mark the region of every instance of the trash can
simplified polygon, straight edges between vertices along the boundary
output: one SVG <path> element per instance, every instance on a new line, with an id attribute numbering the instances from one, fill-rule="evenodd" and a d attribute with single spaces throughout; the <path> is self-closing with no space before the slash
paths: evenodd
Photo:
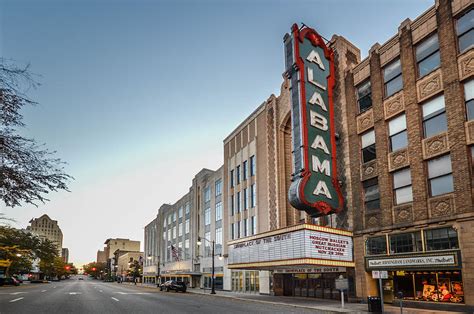
<path id="1" fill-rule="evenodd" d="M 381 298 L 377 296 L 369 296 L 368 299 L 368 312 L 382 313 L 382 306 L 381 302 L 382 302 Z"/>

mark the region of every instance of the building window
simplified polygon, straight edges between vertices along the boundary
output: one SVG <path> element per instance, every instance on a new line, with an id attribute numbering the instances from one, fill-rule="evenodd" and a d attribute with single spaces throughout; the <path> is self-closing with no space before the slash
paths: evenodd
<path id="1" fill-rule="evenodd" d="M 229 202 L 230 201 L 231 212 L 231 216 L 233 216 L 235 211 L 234 204 L 234 195 L 231 195 L 230 198 Z"/>
<path id="2" fill-rule="evenodd" d="M 247 180 L 248 163 L 248 161 L 247 160 L 243 162 L 242 176 L 244 181 Z"/>
<path id="3" fill-rule="evenodd" d="M 171 224 L 172 215 L 170 214 L 169 213 L 168 217 L 167 221 L 168 219 L 168 224 Z"/>
<path id="4" fill-rule="evenodd" d="M 173 230 L 169 229 L 168 230 L 167 239 L 169 242 L 172 238 L 171 235 L 171 231 Z"/>
<path id="5" fill-rule="evenodd" d="M 190 246 L 190 241 L 189 239 L 185 239 L 185 257 L 183 258 L 188 259 L 190 258 L 189 252 Z"/>
<path id="6" fill-rule="evenodd" d="M 471 48 L 474 44 L 474 9 L 472 9 L 459 18 L 456 25 L 458 40 L 459 50 L 461 54 Z"/>
<path id="7" fill-rule="evenodd" d="M 387 252 L 387 244 L 386 237 L 384 236 L 380 236 L 378 237 L 368 238 L 366 242 L 366 254 L 369 255 L 379 255 L 386 254 Z"/>
<path id="8" fill-rule="evenodd" d="M 438 37 L 437 33 L 424 40 L 416 46 L 416 58 L 418 73 L 418 77 L 422 77 L 436 69 L 440 67 L 440 57 Z"/>
<path id="9" fill-rule="evenodd" d="M 211 243 L 208 241 L 204 241 L 205 243 L 205 256 L 210 256 L 211 254 Z M 209 232 L 205 232 L 204 237 L 206 239 L 211 240 L 211 235 L 210 230 Z"/>
<path id="10" fill-rule="evenodd" d="M 254 208 L 256 205 L 256 199 L 257 201 L 256 194 L 256 185 L 255 183 L 251 185 L 251 192 L 250 190 L 251 196 L 251 208 Z"/>
<path id="11" fill-rule="evenodd" d="M 243 209 L 246 210 L 248 209 L 248 189 L 246 188 L 245 187 L 243 191 L 244 195 L 244 199 L 242 200 L 244 200 Z"/>
<path id="12" fill-rule="evenodd" d="M 372 210 L 379 209 L 380 207 L 380 195 L 379 191 L 378 180 L 377 178 L 373 178 L 365 181 L 363 181 L 364 195 L 364 201 L 366 210 Z"/>
<path id="13" fill-rule="evenodd" d="M 443 228 L 437 229 L 425 230 L 425 235 L 426 249 L 427 251 L 438 250 L 459 249 L 457 232 L 453 228 L 449 227 L 450 228 Z"/>
<path id="14" fill-rule="evenodd" d="M 186 209 L 185 208 L 185 213 L 188 214 L 190 213 L 190 204 L 191 203 L 187 202 L 185 207 Z"/>
<path id="15" fill-rule="evenodd" d="M 370 131 L 365 133 L 361 135 L 362 153 L 362 162 L 365 163 L 375 159 L 376 157 L 375 136 L 375 134 L 374 129 Z"/>
<path id="16" fill-rule="evenodd" d="M 175 239 L 176 237 L 176 226 L 173 226 L 172 233 L 172 238 Z"/>
<path id="17" fill-rule="evenodd" d="M 204 190 L 204 202 L 206 202 L 210 201 L 210 195 L 211 195 L 210 191 L 210 187 L 206 187 Z"/>
<path id="18" fill-rule="evenodd" d="M 252 224 L 252 235 L 258 234 L 257 233 L 257 220 L 256 216 L 252 216 L 251 220 Z"/>
<path id="19" fill-rule="evenodd" d="M 237 185 L 240 184 L 241 178 L 240 165 L 236 167 L 236 183 Z"/>
<path id="20" fill-rule="evenodd" d="M 247 231 L 248 233 L 248 228 L 247 219 L 246 217 L 243 221 L 243 235 L 245 238 L 248 234 Z"/>
<path id="21" fill-rule="evenodd" d="M 403 88 L 403 81 L 402 76 L 400 59 L 397 59 L 384 67 L 383 70 L 384 86 L 385 98 L 389 97 L 399 91 Z"/>
<path id="22" fill-rule="evenodd" d="M 250 158 L 250 176 L 254 176 L 256 173 L 256 166 L 255 155 L 252 155 Z"/>
<path id="23" fill-rule="evenodd" d="M 216 221 L 218 221 L 222 219 L 222 202 L 218 202 L 217 204 L 216 202 L 216 212 L 215 210 L 216 216 Z"/>
<path id="24" fill-rule="evenodd" d="M 433 196 L 441 195 L 447 193 L 453 192 L 453 185 L 452 170 L 450 156 L 449 154 L 428 161 L 428 179 L 430 190 L 430 195 Z"/>
<path id="25" fill-rule="evenodd" d="M 239 238 L 241 237 L 240 233 L 240 229 L 241 221 L 237 221 L 239 222 L 235 223 L 236 230 L 235 234 L 236 232 L 236 237 Z"/>
<path id="26" fill-rule="evenodd" d="M 183 234 L 183 224 L 181 223 L 179 223 L 178 228 L 178 235 L 180 238 Z"/>
<path id="27" fill-rule="evenodd" d="M 231 170 L 230 173 L 230 186 L 231 188 L 234 187 L 234 170 Z"/>
<path id="28" fill-rule="evenodd" d="M 231 239 L 235 239 L 235 227 L 234 225 L 236 224 L 232 223 L 231 224 Z"/>
<path id="29" fill-rule="evenodd" d="M 215 196 L 218 196 L 222 194 L 222 180 L 220 179 L 215 182 Z"/>
<path id="30" fill-rule="evenodd" d="M 183 207 L 179 207 L 178 212 L 178 218 L 182 218 L 183 214 Z"/>
<path id="31" fill-rule="evenodd" d="M 413 232 L 411 233 L 407 233 L 390 235 L 390 250 L 391 254 L 403 253 L 412 252 L 422 251 L 421 234 L 420 232 Z"/>
<path id="32" fill-rule="evenodd" d="M 467 120 L 473 120 L 474 118 L 474 80 L 470 80 L 464 84 L 464 88 L 465 100 L 467 115 Z"/>
<path id="33" fill-rule="evenodd" d="M 222 235 L 222 227 L 218 228 L 216 228 L 215 233 L 215 254 L 222 254 L 222 246 L 223 242 Z"/>
<path id="34" fill-rule="evenodd" d="M 207 207 L 205 210 L 205 226 L 210 225 L 211 221 L 211 211 L 210 207 Z"/>
<path id="35" fill-rule="evenodd" d="M 359 113 L 361 113 L 371 108 L 372 107 L 371 90 L 371 83 L 369 79 L 361 84 L 357 87 L 357 95 L 358 101 L 357 99 L 359 109 Z"/>
<path id="36" fill-rule="evenodd" d="M 185 234 L 188 234 L 190 231 L 190 221 L 188 218 L 185 222 Z"/>
<path id="37" fill-rule="evenodd" d="M 407 115 L 403 114 L 389 121 L 389 129 L 390 143 L 390 147 L 392 152 L 406 147 L 408 144 L 406 125 L 406 116 Z"/>
<path id="38" fill-rule="evenodd" d="M 424 137 L 427 138 L 438 134 L 447 131 L 447 123 L 445 107 L 444 94 L 429 101 L 422 106 L 423 114 L 423 123 Z"/>
<path id="39" fill-rule="evenodd" d="M 239 192 L 241 191 L 237 192 L 236 201 L 236 208 L 238 214 L 241 210 L 241 192 Z"/>
<path id="40" fill-rule="evenodd" d="M 413 201 L 411 176 L 410 168 L 406 168 L 393 173 L 393 184 L 395 200 L 395 205 L 401 204 Z"/>

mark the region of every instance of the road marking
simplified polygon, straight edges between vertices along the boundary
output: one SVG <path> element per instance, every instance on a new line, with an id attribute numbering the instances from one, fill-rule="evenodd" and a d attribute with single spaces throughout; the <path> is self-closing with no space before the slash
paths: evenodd
<path id="1" fill-rule="evenodd" d="M 15 293 L 10 293 L 10 295 L 27 294 L 26 293 L 28 292 L 13 292 Z"/>
<path id="2" fill-rule="evenodd" d="M 48 290 L 41 290 L 41 292 L 46 292 Z"/>
<path id="3" fill-rule="evenodd" d="M 21 297 L 19 297 L 21 298 L 14 299 L 8 302 L 12 303 L 23 299 L 25 298 Z"/>
<path id="4" fill-rule="evenodd" d="M 58 286 L 53 286 L 53 288 L 56 288 Z"/>
<path id="5" fill-rule="evenodd" d="M 117 298 L 111 297 L 112 299 L 118 302 L 119 300 Z"/>
<path id="6" fill-rule="evenodd" d="M 83 294 L 81 292 L 69 292 L 69 295 L 76 295 Z"/>
<path id="7" fill-rule="evenodd" d="M 103 291 L 104 290 L 100 290 L 98 291 L 102 293 Z"/>
<path id="8" fill-rule="evenodd" d="M 141 292 L 116 292 L 116 293 L 124 295 L 146 295 L 151 293 Z"/>

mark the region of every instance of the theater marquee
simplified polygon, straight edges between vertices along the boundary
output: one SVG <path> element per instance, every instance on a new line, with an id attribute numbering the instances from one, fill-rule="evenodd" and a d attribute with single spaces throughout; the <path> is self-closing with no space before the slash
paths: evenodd
<path id="1" fill-rule="evenodd" d="M 289 191 L 289 200 L 292 206 L 315 217 L 339 212 L 343 206 L 343 199 L 337 177 L 333 92 L 335 82 L 334 75 L 334 53 L 324 42 L 320 35 L 313 29 L 306 27 L 299 29 L 295 23 L 292 27 L 292 35 L 287 34 L 284 39 L 286 63 L 286 74 L 290 81 L 290 92 L 291 96 L 293 159 L 294 163 L 292 181 Z"/>
<path id="2" fill-rule="evenodd" d="M 229 242 L 229 251 L 228 268 L 272 268 L 295 265 L 305 266 L 316 265 L 342 267 L 353 267 L 353 249 L 352 234 L 347 231 L 312 225 L 300 225 L 264 233 L 258 236 Z"/>

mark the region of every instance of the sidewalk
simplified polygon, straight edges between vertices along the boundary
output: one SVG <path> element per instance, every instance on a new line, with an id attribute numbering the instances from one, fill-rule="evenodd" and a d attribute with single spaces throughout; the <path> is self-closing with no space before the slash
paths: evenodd
<path id="1" fill-rule="evenodd" d="M 368 304 L 352 303 L 345 303 L 345 307 L 341 309 L 341 305 L 340 301 L 324 299 L 297 297 L 276 296 L 234 292 L 217 290 L 215 295 L 210 295 L 210 289 L 188 288 L 186 292 L 197 294 L 203 294 L 215 297 L 222 297 L 231 298 L 237 300 L 272 304 L 290 306 L 297 308 L 301 308 L 312 309 L 320 313 L 368 313 Z M 403 308 L 403 314 L 417 314 L 440 313 L 460 313 L 458 312 L 453 312 L 430 310 L 411 308 Z M 400 312 L 400 308 L 391 305 L 385 304 L 384 309 L 386 313 L 395 314 Z M 156 288 L 156 285 L 139 283 L 137 286 L 151 288 Z M 127 284 L 133 285 L 133 283 L 124 283 Z"/>

